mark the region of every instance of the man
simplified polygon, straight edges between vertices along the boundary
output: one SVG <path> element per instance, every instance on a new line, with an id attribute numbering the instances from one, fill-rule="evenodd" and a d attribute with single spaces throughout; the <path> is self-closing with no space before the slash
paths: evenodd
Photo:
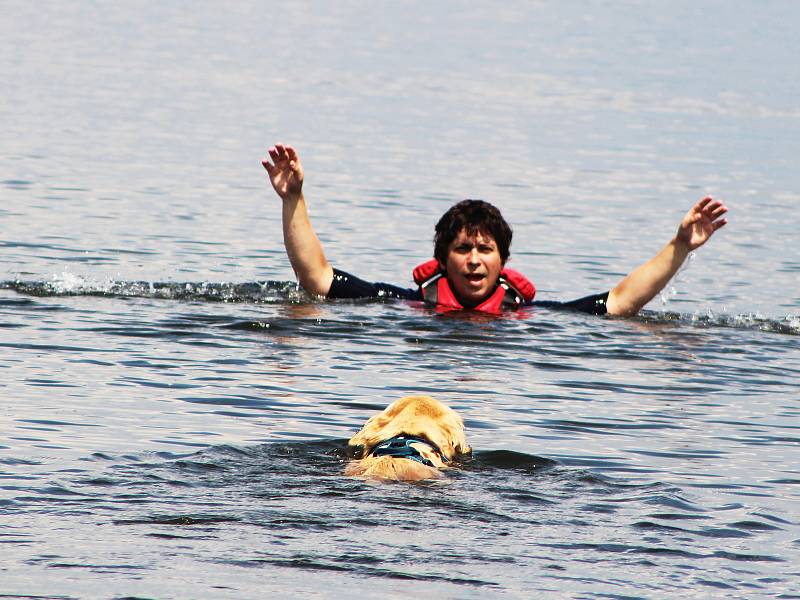
<path id="1" fill-rule="evenodd" d="M 302 189 L 304 174 L 298 154 L 291 146 L 277 144 L 269 150 L 269 158 L 262 161 L 274 189 L 281 199 L 284 242 L 288 256 L 301 286 L 309 293 L 330 298 L 384 297 L 426 301 L 447 308 L 464 308 L 496 312 L 507 307 L 533 304 L 534 287 L 525 277 L 505 267 L 511 240 L 511 230 L 496 208 L 482 201 L 468 200 L 458 203 L 445 214 L 436 226 L 435 258 L 415 269 L 414 276 L 419 288 L 415 290 L 381 283 L 370 283 L 333 268 L 327 261 L 321 244 L 310 222 Z M 706 243 L 713 233 L 726 224 L 727 207 L 720 201 L 706 197 L 693 206 L 683 218 L 676 234 L 654 257 L 633 271 L 608 292 L 565 303 L 536 301 L 536 305 L 555 306 L 597 314 L 632 316 L 664 288 L 691 252 Z"/>

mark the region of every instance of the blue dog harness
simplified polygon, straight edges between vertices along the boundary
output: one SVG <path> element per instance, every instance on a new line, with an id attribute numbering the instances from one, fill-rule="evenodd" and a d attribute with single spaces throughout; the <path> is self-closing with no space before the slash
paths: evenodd
<path id="1" fill-rule="evenodd" d="M 422 443 L 427 445 L 439 455 L 443 462 L 449 462 L 448 460 L 437 446 L 428 440 L 420 437 L 402 434 L 381 442 L 372 449 L 371 456 L 389 456 L 397 458 L 405 458 L 413 460 L 427 466 L 435 468 L 435 465 L 428 459 L 421 455 L 418 449 L 414 448 L 411 443 Z"/>

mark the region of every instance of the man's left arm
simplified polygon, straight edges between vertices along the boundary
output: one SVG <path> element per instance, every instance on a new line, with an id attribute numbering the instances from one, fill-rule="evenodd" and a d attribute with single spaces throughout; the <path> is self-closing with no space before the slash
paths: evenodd
<path id="1" fill-rule="evenodd" d="M 630 273 L 609 293 L 607 303 L 607 314 L 618 316 L 633 316 L 663 289 L 685 261 L 689 253 L 706 243 L 715 232 L 728 222 L 724 217 L 728 209 L 721 201 L 706 197 L 693 206 L 684 217 L 674 238 L 667 243 L 657 255 Z"/>

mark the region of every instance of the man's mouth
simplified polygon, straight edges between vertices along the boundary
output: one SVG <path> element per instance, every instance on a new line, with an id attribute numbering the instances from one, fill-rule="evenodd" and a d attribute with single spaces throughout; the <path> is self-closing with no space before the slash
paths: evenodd
<path id="1" fill-rule="evenodd" d="M 465 277 L 468 281 L 474 283 L 478 283 L 482 281 L 485 277 L 485 275 L 481 274 L 469 274 L 465 275 Z"/>

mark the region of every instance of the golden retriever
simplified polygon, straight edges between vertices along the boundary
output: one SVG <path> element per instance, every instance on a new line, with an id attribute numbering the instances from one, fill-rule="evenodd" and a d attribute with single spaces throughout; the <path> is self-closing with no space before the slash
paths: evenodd
<path id="1" fill-rule="evenodd" d="M 378 480 L 413 481 L 442 478 L 441 469 L 447 468 L 446 464 L 458 455 L 470 454 L 471 449 L 466 443 L 463 421 L 455 411 L 429 396 L 408 396 L 394 402 L 380 413 L 370 418 L 359 432 L 347 442 L 359 460 L 350 461 L 345 470 L 346 475 Z"/>

